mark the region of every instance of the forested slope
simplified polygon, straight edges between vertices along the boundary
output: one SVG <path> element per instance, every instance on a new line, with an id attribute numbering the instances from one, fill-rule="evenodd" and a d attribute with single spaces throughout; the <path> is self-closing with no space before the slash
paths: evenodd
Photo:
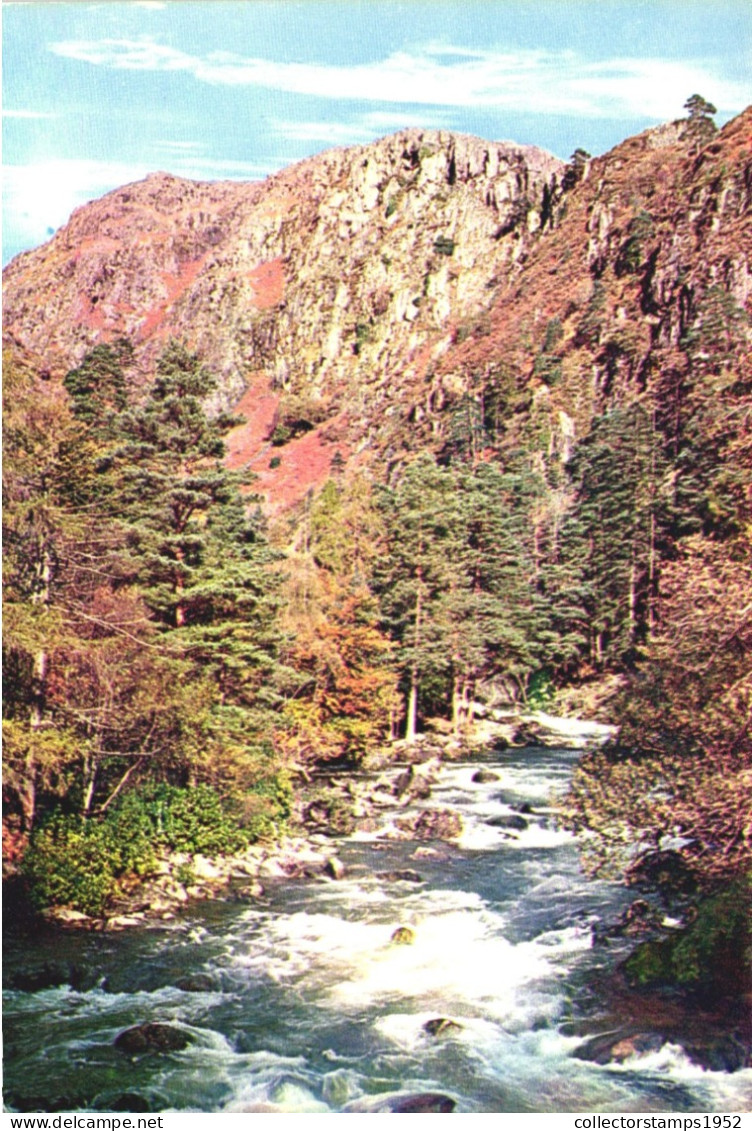
<path id="1" fill-rule="evenodd" d="M 649 857 L 710 891 L 738 881 L 750 867 L 752 366 L 750 362 L 751 110 L 717 132 L 697 105 L 688 120 L 645 133 L 598 159 L 578 151 L 567 166 L 536 150 L 412 130 L 368 147 L 324 154 L 258 185 L 195 185 L 159 175 L 84 206 L 48 245 L 18 258 L 6 271 L 5 468 L 7 842 L 37 880 L 41 899 L 102 906 L 122 877 L 146 868 L 156 829 L 166 843 L 216 852 L 284 825 L 296 782 L 322 763 L 355 764 L 373 747 L 401 735 L 412 741 L 428 720 L 444 717 L 462 737 L 488 688 L 516 702 L 552 702 L 557 688 L 618 674 L 623 692 L 611 709 L 622 728 L 618 747 L 584 759 L 571 793 L 571 821 L 593 831 L 593 866 L 634 875 Z"/>

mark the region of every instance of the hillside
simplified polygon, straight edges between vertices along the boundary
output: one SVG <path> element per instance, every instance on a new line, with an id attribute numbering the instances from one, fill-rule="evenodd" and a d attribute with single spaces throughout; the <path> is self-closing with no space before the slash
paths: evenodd
<path id="1" fill-rule="evenodd" d="M 22 846 L 43 815 L 67 806 L 95 829 L 155 812 L 164 788 L 180 813 L 187 783 L 209 789 L 218 815 L 222 798 L 251 840 L 279 826 L 293 811 L 293 784 L 327 762 L 353 766 L 379 748 L 403 752 L 431 728 L 460 750 L 477 717 L 499 705 L 551 705 L 557 692 L 607 678 L 624 689 L 608 709 L 621 726 L 621 748 L 582 759 L 570 797 L 572 826 L 593 831 L 592 869 L 635 876 L 635 843 L 661 859 L 667 829 L 686 831 L 675 853 L 698 889 L 732 885 L 749 867 L 752 531 L 752 161 L 752 108 L 717 132 L 706 114 L 650 130 L 594 160 L 579 150 L 566 165 L 537 149 L 412 129 L 367 146 L 324 153 L 257 184 L 197 184 L 158 173 L 79 209 L 49 243 L 11 262 L 3 277 L 8 371 L 5 387 L 6 802 Z M 107 874 L 90 901 L 100 907 L 125 864 L 107 859 Z M 241 835 L 217 816 L 219 844 Z M 47 843 L 36 865 L 47 876 Z"/>
<path id="2" fill-rule="evenodd" d="M 257 184 L 197 184 L 158 173 L 81 208 L 48 244 L 15 260 L 4 273 L 5 333 L 37 355 L 54 376 L 62 376 L 96 343 L 127 335 L 135 343 L 137 365 L 146 370 L 171 336 L 187 342 L 221 378 L 219 401 L 226 407 L 240 400 L 251 426 L 230 440 L 234 461 L 251 460 L 260 471 L 258 457 L 283 391 L 315 400 L 318 432 L 305 440 L 299 460 L 293 444 L 284 461 L 303 491 L 320 480 L 338 446 L 353 451 L 383 429 L 384 418 L 409 408 L 429 362 L 448 348 L 455 325 L 482 314 L 493 301 L 493 287 L 518 271 L 548 214 L 562 174 L 562 163 L 542 151 L 437 132 L 409 130 L 369 146 L 327 152 Z M 282 466 L 278 474 L 290 496 L 297 492 Z M 278 489 L 275 477 L 263 482 L 273 498 Z"/>

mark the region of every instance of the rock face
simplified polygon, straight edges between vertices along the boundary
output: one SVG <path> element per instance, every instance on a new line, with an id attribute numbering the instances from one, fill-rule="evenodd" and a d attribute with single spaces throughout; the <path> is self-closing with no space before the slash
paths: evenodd
<path id="1" fill-rule="evenodd" d="M 325 481 L 337 453 L 347 465 L 375 463 L 383 475 L 409 449 L 442 448 L 451 432 L 452 414 L 465 398 L 513 397 L 502 428 L 511 441 L 534 417 L 543 459 L 566 460 L 597 414 L 641 389 L 655 373 L 682 376 L 687 333 L 695 331 L 720 291 L 748 313 L 752 307 L 752 160 L 749 147 L 752 109 L 746 110 L 700 150 L 681 122 L 647 131 L 586 164 L 579 175 L 539 149 L 414 128 L 365 146 L 322 153 L 256 184 L 190 182 L 159 172 L 80 208 L 49 243 L 14 260 L 4 272 L 4 312 L 7 337 L 57 380 L 95 344 L 127 334 L 135 343 L 134 385 L 147 380 L 155 359 L 172 335 L 197 351 L 218 379 L 217 406 L 235 406 L 246 421 L 228 437 L 229 464 L 250 467 L 269 510 L 290 506 Z M 306 426 L 272 449 L 271 434 L 294 407 Z"/>
<path id="2" fill-rule="evenodd" d="M 231 456 L 243 464 L 258 455 L 273 426 L 281 392 L 287 390 L 319 401 L 320 428 L 288 450 L 268 486 L 283 491 L 300 455 L 306 478 L 327 475 L 333 454 L 367 442 L 371 421 L 399 412 L 409 384 L 422 379 L 427 365 L 450 345 L 452 326 L 486 311 L 492 298 L 488 279 L 512 274 L 546 219 L 561 176 L 562 163 L 539 149 L 413 128 L 364 147 L 329 151 L 285 170 L 260 184 L 196 183 L 158 172 L 78 209 L 48 244 L 14 259 L 4 276 L 5 329 L 12 339 L 39 357 L 53 375 L 62 375 L 96 343 L 128 335 L 136 344 L 138 381 L 172 335 L 185 341 L 221 379 L 217 402 L 225 407 L 240 402 L 250 425 L 231 439 Z"/>

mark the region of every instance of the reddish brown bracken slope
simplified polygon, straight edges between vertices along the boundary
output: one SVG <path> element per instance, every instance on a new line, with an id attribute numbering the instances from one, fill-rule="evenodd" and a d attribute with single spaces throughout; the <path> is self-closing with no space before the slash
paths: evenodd
<path id="1" fill-rule="evenodd" d="M 158 173 L 79 209 L 49 243 L 16 259 L 4 273 L 5 333 L 57 381 L 96 343 L 127 335 L 136 344 L 137 380 L 147 381 L 166 339 L 175 336 L 197 351 L 218 377 L 217 405 L 236 406 L 248 422 L 229 436 L 229 462 L 252 468 L 271 507 L 288 506 L 325 480 L 336 452 L 346 461 L 392 462 L 412 447 L 443 444 L 453 408 L 466 392 L 476 393 L 506 365 L 526 392 L 525 412 L 541 410 L 549 421 L 550 447 L 564 452 L 610 399 L 631 396 L 667 362 L 709 288 L 719 284 L 749 311 L 752 292 L 750 225 L 752 111 L 747 110 L 702 149 L 680 122 L 646 132 L 587 164 L 581 180 L 568 183 L 562 163 L 539 150 L 432 131 L 408 130 L 368 146 L 323 153 L 258 184 L 199 184 Z M 316 427 L 273 449 L 269 438 L 290 397 L 316 403 Z M 536 364 L 550 324 L 560 324 L 559 376 L 554 384 Z M 582 329 L 596 305 L 596 333 Z M 639 248 L 628 246 L 639 229 Z"/>

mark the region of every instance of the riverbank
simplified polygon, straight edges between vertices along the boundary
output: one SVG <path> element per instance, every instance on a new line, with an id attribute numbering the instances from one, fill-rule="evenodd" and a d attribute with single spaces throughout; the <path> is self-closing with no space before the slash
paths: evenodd
<path id="1" fill-rule="evenodd" d="M 261 1110 L 360 1110 L 385 1095 L 441 1094 L 461 1111 L 738 1110 L 749 1073 L 714 1070 L 683 1050 L 678 1009 L 671 1031 L 630 1012 L 632 997 L 616 1003 L 611 986 L 638 937 L 605 932 L 625 913 L 634 895 L 620 886 L 583 877 L 573 836 L 556 827 L 556 800 L 566 788 L 577 756 L 571 751 L 533 747 L 480 752 L 434 766 L 419 762 L 351 777 L 330 773 L 312 782 L 309 802 L 323 821 L 319 794 L 341 789 L 356 808 L 361 790 L 384 802 L 374 811 L 376 827 L 334 837 L 311 831 L 316 860 L 288 857 L 289 875 L 263 877 L 264 894 L 238 900 L 232 895 L 238 876 L 205 901 L 188 899 L 170 920 L 151 919 L 132 929 L 19 931 L 6 945 L 7 1095 L 16 1110 L 128 1110 Z M 419 839 L 429 829 L 421 815 L 450 813 L 458 823 L 440 839 Z M 435 776 L 428 799 L 409 792 L 427 772 Z M 46 1108 L 34 1108 L 42 1078 Z M 603 1049 L 609 1032 L 622 1037 Z"/>
<path id="2" fill-rule="evenodd" d="M 615 729 L 606 724 L 544 713 L 482 708 L 481 715 L 461 738 L 435 730 L 419 735 L 413 743 L 400 739 L 367 755 L 358 771 L 320 771 L 296 791 L 296 810 L 287 832 L 277 841 L 260 841 L 236 853 L 211 856 L 197 853 L 158 851 L 147 874 L 124 876 L 104 915 L 90 915 L 70 906 L 50 906 L 41 914 L 46 921 L 64 928 L 109 932 L 171 922 L 190 902 L 220 899 L 249 903 L 264 896 L 267 885 L 293 879 L 341 879 L 344 872 L 336 856 L 336 839 L 356 833 L 373 834 L 385 811 L 429 800 L 442 765 L 489 751 L 531 747 L 583 749 L 607 740 Z M 431 809 L 396 818 L 382 835 L 388 839 L 453 840 L 460 834 L 461 828 L 452 812 Z"/>

